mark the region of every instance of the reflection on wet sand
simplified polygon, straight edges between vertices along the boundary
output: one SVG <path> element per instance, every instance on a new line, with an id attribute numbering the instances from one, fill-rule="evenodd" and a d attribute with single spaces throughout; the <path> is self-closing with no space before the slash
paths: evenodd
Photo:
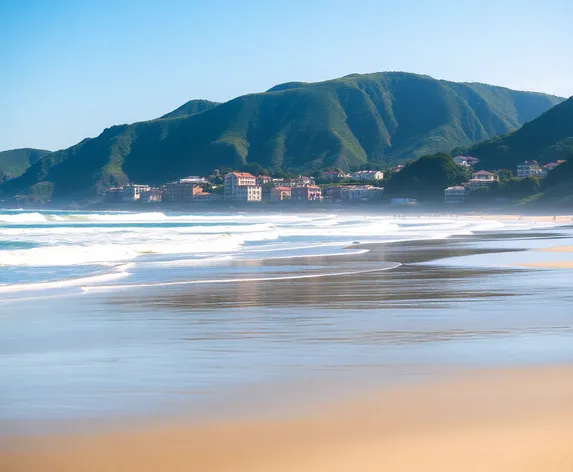
<path id="1" fill-rule="evenodd" d="M 239 261 L 232 263 L 239 267 L 251 267 L 256 265 L 265 268 L 264 276 L 270 280 L 249 280 L 252 274 L 238 272 L 236 281 L 231 283 L 213 283 L 172 287 L 149 287 L 134 294 L 117 293 L 108 300 L 115 306 L 139 304 L 182 311 L 220 310 L 226 308 L 259 307 L 283 307 L 304 306 L 337 310 L 351 309 L 380 309 L 416 307 L 436 308 L 436 304 L 460 300 L 513 296 L 512 292 L 504 288 L 497 288 L 492 284 L 487 284 L 487 291 L 479 281 L 517 271 L 509 269 L 478 269 L 438 267 L 411 265 L 437 259 L 486 253 L 495 253 L 496 249 L 483 249 L 462 246 L 464 239 L 456 240 L 362 246 L 369 251 L 362 254 L 347 256 L 252 260 L 245 262 Z M 313 275 L 344 274 L 324 277 L 306 278 Z M 285 275 L 303 276 L 303 278 L 283 279 Z M 394 269 L 396 263 L 403 264 Z"/>

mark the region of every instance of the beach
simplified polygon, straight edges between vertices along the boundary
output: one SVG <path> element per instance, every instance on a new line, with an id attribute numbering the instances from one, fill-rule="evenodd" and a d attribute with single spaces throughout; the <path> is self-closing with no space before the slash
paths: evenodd
<path id="1" fill-rule="evenodd" d="M 308 413 L 300 412 L 277 418 L 256 417 L 248 419 L 187 424 L 183 421 L 117 428 L 106 432 L 42 438 L 10 439 L 1 443 L 0 464 L 5 472 L 28 471 L 62 472 L 83 471 L 145 471 L 168 470 L 173 472 L 190 470 L 227 471 L 288 471 L 315 472 L 359 470 L 364 471 L 390 470 L 407 472 L 421 470 L 499 472 L 519 470 L 523 472 L 569 472 L 573 467 L 573 430 L 573 369 L 570 365 L 546 368 L 527 368 L 510 370 L 468 372 L 448 379 L 412 386 L 372 392 L 341 402 L 325 405 Z"/>
<path id="2" fill-rule="evenodd" d="M 566 221 L 531 219 L 440 216 L 400 217 L 393 215 L 224 215 L 36 214 L 6 214 L 0 233 L 11 245 L 0 250 L 4 286 L 0 284 L 0 471 L 201 470 L 298 471 L 377 470 L 571 471 L 573 330 L 570 306 L 573 290 L 562 269 L 572 263 L 573 231 Z"/>

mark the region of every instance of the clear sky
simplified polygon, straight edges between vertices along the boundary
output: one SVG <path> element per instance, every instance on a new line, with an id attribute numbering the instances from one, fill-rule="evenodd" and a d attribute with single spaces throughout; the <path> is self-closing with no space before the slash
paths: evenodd
<path id="1" fill-rule="evenodd" d="M 318 81 L 350 74 L 394 70 L 421 73 L 448 80 L 484 82 L 522 90 L 542 91 L 563 96 L 573 96 L 573 0 L 217 0 L 0 0 L 0 150 L 22 147 L 60 149 L 99 134 L 105 127 L 158 117 L 194 97 L 223 102 L 239 95 L 266 90 L 276 84 L 289 81 Z"/>

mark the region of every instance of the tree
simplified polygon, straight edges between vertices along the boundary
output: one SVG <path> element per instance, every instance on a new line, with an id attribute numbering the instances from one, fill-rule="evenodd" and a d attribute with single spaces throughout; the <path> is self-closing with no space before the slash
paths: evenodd
<path id="1" fill-rule="evenodd" d="M 254 162 L 256 163 L 251 163 L 244 166 L 243 169 L 246 172 L 250 173 L 254 175 L 269 175 L 269 170 L 263 167 L 258 163 Z"/>
<path id="2" fill-rule="evenodd" d="M 409 164 L 399 172 L 393 175 L 387 183 L 385 187 L 385 192 L 391 197 L 406 197 L 430 200 L 442 199 L 443 195 L 444 189 L 451 186 L 458 185 L 468 180 L 470 176 L 469 170 L 457 165 L 454 161 L 452 157 L 444 153 L 437 153 L 439 154 L 424 156 Z"/>
<path id="3" fill-rule="evenodd" d="M 502 169 L 497 172 L 498 177 L 501 182 L 509 181 L 515 178 L 515 177 L 512 171 L 506 169 Z"/>

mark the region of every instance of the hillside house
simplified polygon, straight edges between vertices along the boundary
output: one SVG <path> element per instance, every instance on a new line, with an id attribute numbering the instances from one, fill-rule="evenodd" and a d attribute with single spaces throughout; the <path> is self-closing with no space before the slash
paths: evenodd
<path id="1" fill-rule="evenodd" d="M 538 162 L 535 160 L 529 160 L 531 161 L 526 161 L 521 164 L 517 166 L 517 178 L 526 178 L 535 176 L 539 176 L 542 172 Z"/>
<path id="2" fill-rule="evenodd" d="M 384 173 L 380 171 L 363 170 L 363 171 L 354 172 L 351 176 L 352 179 L 358 181 L 365 181 L 369 182 L 381 180 L 384 178 Z"/>
<path id="3" fill-rule="evenodd" d="M 469 191 L 463 186 L 453 186 L 445 189 L 444 192 L 444 202 L 447 204 L 458 204 L 465 203 L 469 195 Z"/>

